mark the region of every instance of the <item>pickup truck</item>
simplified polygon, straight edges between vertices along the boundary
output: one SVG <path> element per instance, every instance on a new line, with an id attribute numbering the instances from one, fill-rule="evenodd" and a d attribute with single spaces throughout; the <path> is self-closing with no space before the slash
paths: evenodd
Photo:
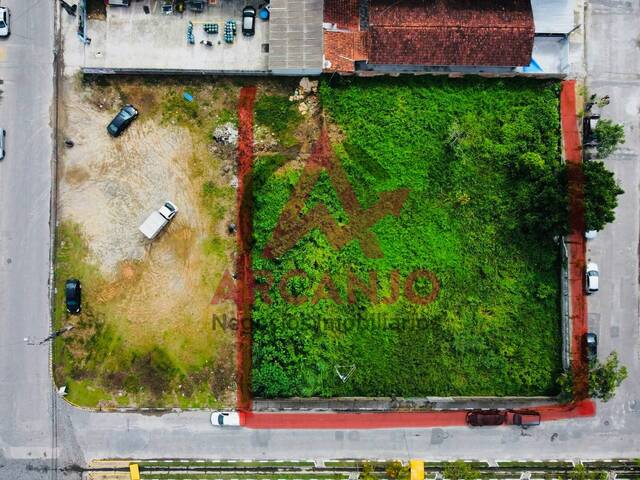
<path id="1" fill-rule="evenodd" d="M 150 240 L 154 239 L 158 234 L 176 214 L 178 210 L 176 206 L 171 201 L 166 201 L 160 209 L 151 213 L 144 222 L 140 225 L 139 230 Z"/>

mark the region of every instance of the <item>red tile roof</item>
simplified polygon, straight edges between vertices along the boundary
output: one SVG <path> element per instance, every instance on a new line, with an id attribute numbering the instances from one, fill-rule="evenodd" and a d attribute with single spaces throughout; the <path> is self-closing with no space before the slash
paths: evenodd
<path id="1" fill-rule="evenodd" d="M 324 44 L 324 54 L 325 58 L 330 64 L 324 67 L 324 72 L 354 73 L 355 69 L 355 61 L 367 60 L 366 36 L 365 32 L 339 32 L 325 31 L 323 36 Z"/>
<path id="2" fill-rule="evenodd" d="M 531 58 L 534 35 L 534 25 L 530 0 L 370 0 L 368 40 L 369 48 L 369 63 L 378 64 L 510 66 L 529 65 Z"/>
<path id="3" fill-rule="evenodd" d="M 359 16 L 359 0 L 324 0 L 324 22 L 337 25 L 338 29 L 351 30 L 359 30 L 360 19 Z"/>

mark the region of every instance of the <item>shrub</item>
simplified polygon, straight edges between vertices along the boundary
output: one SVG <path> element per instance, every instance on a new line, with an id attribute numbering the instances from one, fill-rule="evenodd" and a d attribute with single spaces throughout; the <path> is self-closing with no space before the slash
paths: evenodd
<path id="1" fill-rule="evenodd" d="M 590 365 L 589 376 L 589 393 L 591 398 L 596 398 L 606 402 L 614 396 L 616 390 L 626 378 L 628 374 L 626 367 L 620 365 L 616 352 L 612 352 L 603 364 L 598 361 Z"/>
<path id="2" fill-rule="evenodd" d="M 256 122 L 269 128 L 275 133 L 279 135 L 287 132 L 292 125 L 301 117 L 294 103 L 290 102 L 286 96 L 274 95 L 263 95 L 256 101 L 254 109 Z"/>
<path id="3" fill-rule="evenodd" d="M 594 132 L 597 143 L 597 158 L 603 159 L 609 156 L 614 151 L 618 144 L 625 143 L 624 129 L 622 125 L 613 123 L 611 120 L 603 119 L 598 121 Z"/>
<path id="4" fill-rule="evenodd" d="M 612 223 L 615 219 L 615 209 L 618 203 L 617 197 L 624 193 L 617 183 L 612 172 L 607 169 L 603 162 L 595 161 L 588 161 L 583 163 L 583 170 L 585 179 L 584 188 L 585 226 L 586 230 L 602 230 L 607 223 Z"/>

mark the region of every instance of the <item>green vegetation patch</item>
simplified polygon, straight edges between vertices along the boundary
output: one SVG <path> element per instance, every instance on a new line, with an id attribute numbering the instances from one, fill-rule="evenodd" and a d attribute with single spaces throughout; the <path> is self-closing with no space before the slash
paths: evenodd
<path id="1" fill-rule="evenodd" d="M 253 391 L 258 397 L 323 396 L 554 395 L 560 369 L 559 284 L 559 247 L 552 238 L 566 226 L 565 184 L 560 157 L 558 83 L 515 80 L 384 79 L 354 79 L 334 87 L 321 85 L 321 100 L 328 117 L 338 128 L 330 128 L 332 148 L 363 211 L 373 207 L 384 192 L 409 191 L 397 214 L 386 214 L 365 230 L 373 234 L 363 242 L 353 237 L 338 249 L 315 227 L 289 249 L 270 259 L 263 255 L 284 208 L 302 174 L 301 162 L 282 162 L 282 157 L 260 157 L 254 165 L 253 264 L 257 279 L 257 296 L 253 312 Z M 323 204 L 339 227 L 348 225 L 355 215 L 337 193 L 337 182 L 324 170 L 305 194 L 301 217 Z M 377 258 L 364 251 L 375 243 L 383 254 Z M 257 102 L 256 117 L 266 114 Z"/>
<path id="2" fill-rule="evenodd" d="M 259 96 L 254 106 L 255 120 L 257 124 L 268 127 L 280 140 L 286 147 L 296 142 L 292 137 L 292 131 L 301 120 L 301 116 L 296 107 L 296 104 L 288 100 L 288 96 L 263 94 Z"/>

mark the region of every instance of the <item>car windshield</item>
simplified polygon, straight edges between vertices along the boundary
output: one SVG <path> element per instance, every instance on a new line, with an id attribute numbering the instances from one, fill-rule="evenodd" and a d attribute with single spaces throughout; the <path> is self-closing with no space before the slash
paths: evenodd
<path id="1" fill-rule="evenodd" d="M 0 20 L 0 28 L 5 28 L 6 26 L 6 22 L 5 24 L 4 20 Z"/>
<path id="2" fill-rule="evenodd" d="M 598 277 L 596 276 L 598 276 L 598 272 L 596 271 L 589 271 L 588 274 L 590 276 Z"/>
<path id="3" fill-rule="evenodd" d="M 223 414 L 219 414 L 218 417 L 218 423 L 219 425 L 223 425 L 224 423 L 224 416 Z"/>

